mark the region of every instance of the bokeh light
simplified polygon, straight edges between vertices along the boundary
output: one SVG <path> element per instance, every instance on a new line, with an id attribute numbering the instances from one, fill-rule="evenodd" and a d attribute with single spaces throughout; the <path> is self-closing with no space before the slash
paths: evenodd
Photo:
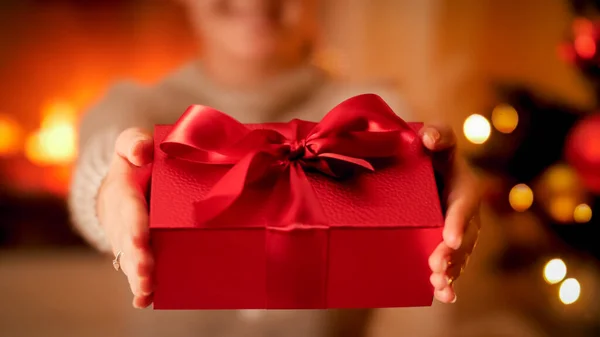
<path id="1" fill-rule="evenodd" d="M 561 223 L 572 223 L 574 219 L 574 213 L 577 206 L 588 201 L 589 195 L 587 191 L 584 187 L 576 171 L 570 166 L 563 163 L 559 163 L 548 167 L 534 183 L 533 188 L 536 198 L 536 202 L 546 213 L 550 217 L 555 221 Z"/>
<path id="2" fill-rule="evenodd" d="M 572 221 L 574 212 L 577 206 L 577 200 L 573 197 L 566 195 L 558 196 L 552 199 L 550 202 L 548 210 L 550 214 L 553 219 L 559 222 L 566 223 Z"/>
<path id="3" fill-rule="evenodd" d="M 594 26 L 592 22 L 588 19 L 584 17 L 579 17 L 574 19 L 572 23 L 572 27 L 574 35 L 592 35 L 594 32 Z"/>
<path id="4" fill-rule="evenodd" d="M 542 180 L 546 193 L 555 194 L 561 194 L 565 193 L 570 194 L 577 192 L 582 188 L 576 172 L 569 166 L 565 164 L 556 164 L 546 169 L 542 176 Z"/>
<path id="5" fill-rule="evenodd" d="M 510 105 L 506 104 L 500 104 L 493 109 L 492 114 L 492 123 L 495 128 L 499 131 L 503 133 L 509 133 L 513 132 L 516 128 L 519 120 L 518 113 L 515 108 Z"/>
<path id="6" fill-rule="evenodd" d="M 600 194 L 600 175 L 597 174 L 600 170 L 600 114 L 597 112 L 583 118 L 572 127 L 568 134 L 564 148 L 565 157 L 570 164 L 576 171 L 580 179 L 588 191 L 596 194 Z"/>
<path id="7" fill-rule="evenodd" d="M 477 144 L 481 144 L 485 143 L 488 139 L 491 133 L 491 127 L 490 123 L 484 116 L 477 114 L 473 114 L 466 119 L 463 126 L 463 131 L 466 138 L 472 143 Z"/>
<path id="8" fill-rule="evenodd" d="M 31 162 L 37 165 L 62 165 L 67 164 L 73 161 L 76 155 L 76 141 L 77 135 L 75 125 L 76 109 L 71 105 L 64 102 L 57 101 L 49 104 L 42 109 L 42 117 L 41 128 L 37 131 L 29 136 L 25 145 L 25 155 Z"/>
<path id="9" fill-rule="evenodd" d="M 580 57 L 585 59 L 589 59 L 593 58 L 596 53 L 596 44 L 594 40 L 591 36 L 585 35 L 581 35 L 576 38 L 574 42 L 574 46 L 575 50 Z"/>
<path id="10" fill-rule="evenodd" d="M 562 303 L 567 305 L 571 304 L 575 302 L 579 299 L 581 291 L 581 287 L 578 281 L 573 278 L 569 278 L 564 281 L 561 285 L 559 291 L 559 298 Z"/>
<path id="11" fill-rule="evenodd" d="M 574 221 L 578 223 L 586 223 L 590 221 L 592 217 L 592 210 L 590 206 L 586 204 L 580 204 L 575 208 L 573 216 Z"/>
<path id="12" fill-rule="evenodd" d="M 516 211 L 521 212 L 525 211 L 530 208 L 533 203 L 534 197 L 533 192 L 530 187 L 525 184 L 518 184 L 511 189 L 509 193 L 509 202 L 512 208 Z"/>
<path id="13" fill-rule="evenodd" d="M 54 127 L 40 130 L 29 137 L 26 142 L 25 153 L 28 159 L 35 164 L 41 165 L 64 164 L 70 163 L 74 158 L 76 154 L 75 147 L 76 131 L 73 126 L 67 125 L 62 125 Z"/>
<path id="14" fill-rule="evenodd" d="M 543 275 L 546 282 L 550 284 L 556 284 L 562 281 L 565 277 L 567 273 L 567 267 L 562 259 L 557 258 L 549 261 L 545 264 Z"/>

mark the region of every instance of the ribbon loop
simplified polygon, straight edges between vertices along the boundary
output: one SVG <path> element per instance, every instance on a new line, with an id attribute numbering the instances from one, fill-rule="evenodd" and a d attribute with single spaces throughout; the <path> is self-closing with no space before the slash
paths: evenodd
<path id="1" fill-rule="evenodd" d="M 271 225 L 279 227 L 293 224 L 326 225 L 327 219 L 304 172 L 304 168 L 312 168 L 331 176 L 337 176 L 331 165 L 334 160 L 336 165 L 361 167 L 373 171 L 373 167 L 369 159 L 399 156 L 402 148 L 414 142 L 416 135 L 409 125 L 397 116 L 378 95 L 366 94 L 348 99 L 334 108 L 318 123 L 304 121 L 296 119 L 288 123 L 268 124 L 261 128 L 252 129 L 223 113 L 211 108 L 197 105 L 187 109 L 160 145 L 161 150 L 171 157 L 203 164 L 229 165 L 233 166 L 212 189 L 206 198 L 196 203 L 197 224 L 202 225 L 228 212 L 231 208 L 254 183 L 271 177 L 275 171 L 277 181 L 268 202 Z"/>

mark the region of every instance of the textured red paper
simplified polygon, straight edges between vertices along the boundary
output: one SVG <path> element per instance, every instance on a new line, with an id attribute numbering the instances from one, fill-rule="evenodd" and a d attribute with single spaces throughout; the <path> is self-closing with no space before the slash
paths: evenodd
<path id="1" fill-rule="evenodd" d="M 158 147 L 171 126 L 156 126 L 155 131 L 155 150 L 150 207 L 150 226 L 156 265 L 155 309 L 253 309 L 258 308 L 281 309 L 356 308 L 431 306 L 433 290 L 429 282 L 428 257 L 441 239 L 443 219 L 430 158 L 418 147 L 414 147 L 397 162 L 373 172 L 357 175 L 354 179 L 341 183 L 319 174 L 306 174 L 330 222 L 328 229 L 281 231 L 263 228 L 199 228 L 195 226 L 193 202 L 202 199 L 230 167 L 215 165 L 201 165 L 168 158 Z M 260 212 L 264 198 L 257 194 L 255 203 L 239 208 L 239 216 L 268 217 Z M 280 244 L 276 246 L 265 244 L 277 236 Z M 236 218 L 220 220 L 235 225 Z M 416 131 L 421 124 L 411 124 Z M 348 224 L 361 226 L 347 229 Z"/>

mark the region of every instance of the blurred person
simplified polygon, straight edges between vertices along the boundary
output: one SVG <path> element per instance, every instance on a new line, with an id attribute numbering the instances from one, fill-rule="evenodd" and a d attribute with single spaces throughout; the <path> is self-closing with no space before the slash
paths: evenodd
<path id="1" fill-rule="evenodd" d="M 381 86 L 352 84 L 337 80 L 312 64 L 311 60 L 317 46 L 319 0 L 176 0 L 186 9 L 199 42 L 200 57 L 170 74 L 156 85 L 148 87 L 126 81 L 114 85 L 101 100 L 84 115 L 80 129 L 80 150 L 70 194 L 70 207 L 75 225 L 83 236 L 100 251 L 119 257 L 120 267 L 127 277 L 133 296 L 133 306 L 140 309 L 151 305 L 153 259 L 149 245 L 148 212 L 145 196 L 150 177 L 153 148 L 152 129 L 155 124 L 173 124 L 189 105 L 196 104 L 211 106 L 230 115 L 243 123 L 282 122 L 295 118 L 318 121 L 332 108 L 343 100 L 361 93 L 375 93 L 381 95 L 401 118 L 411 120 L 410 112 L 395 96 L 392 89 Z M 431 151 L 438 170 L 447 177 L 445 207 L 447 211 L 443 240 L 430 257 L 431 277 L 436 299 L 446 304 L 457 300 L 452 283 L 460 275 L 479 233 L 477 222 L 472 221 L 479 210 L 474 179 L 463 160 L 455 156 L 455 136 L 450 126 L 424 126 L 420 133 L 425 147 Z M 319 336 L 333 311 L 309 311 L 265 312 L 256 319 L 252 329 L 260 336 L 272 333 L 289 336 Z M 232 312 L 220 313 L 203 312 L 197 313 L 224 320 L 218 331 L 224 335 L 233 335 L 238 321 Z"/>

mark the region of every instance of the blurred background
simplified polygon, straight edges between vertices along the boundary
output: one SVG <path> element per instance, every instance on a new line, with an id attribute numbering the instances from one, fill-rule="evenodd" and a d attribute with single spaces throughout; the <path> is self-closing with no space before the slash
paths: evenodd
<path id="1" fill-rule="evenodd" d="M 348 81 L 390 81 L 423 121 L 444 120 L 455 127 L 461 147 L 485 184 L 481 239 L 468 269 L 457 285 L 459 302 L 425 314 L 413 315 L 381 310 L 375 312 L 369 323 L 369 336 L 600 336 L 599 212 L 600 178 L 600 120 L 595 114 L 600 92 L 600 59 L 596 49 L 600 31 L 596 23 L 597 1 L 524 0 L 324 0 L 323 38 L 315 62 Z M 109 261 L 93 251 L 72 231 L 65 201 L 71 177 L 71 167 L 77 155 L 77 123 L 87 107 L 99 100 L 113 81 L 129 78 L 152 84 L 194 55 L 196 47 L 182 9 L 169 0 L 3 0 L 0 4 L 0 216 L 0 336 L 158 336 L 166 321 L 155 320 L 147 311 L 133 311 L 124 278 L 113 271 Z M 185 329 L 186 319 L 173 315 L 168 326 L 180 326 L 182 336 L 195 336 Z"/>

